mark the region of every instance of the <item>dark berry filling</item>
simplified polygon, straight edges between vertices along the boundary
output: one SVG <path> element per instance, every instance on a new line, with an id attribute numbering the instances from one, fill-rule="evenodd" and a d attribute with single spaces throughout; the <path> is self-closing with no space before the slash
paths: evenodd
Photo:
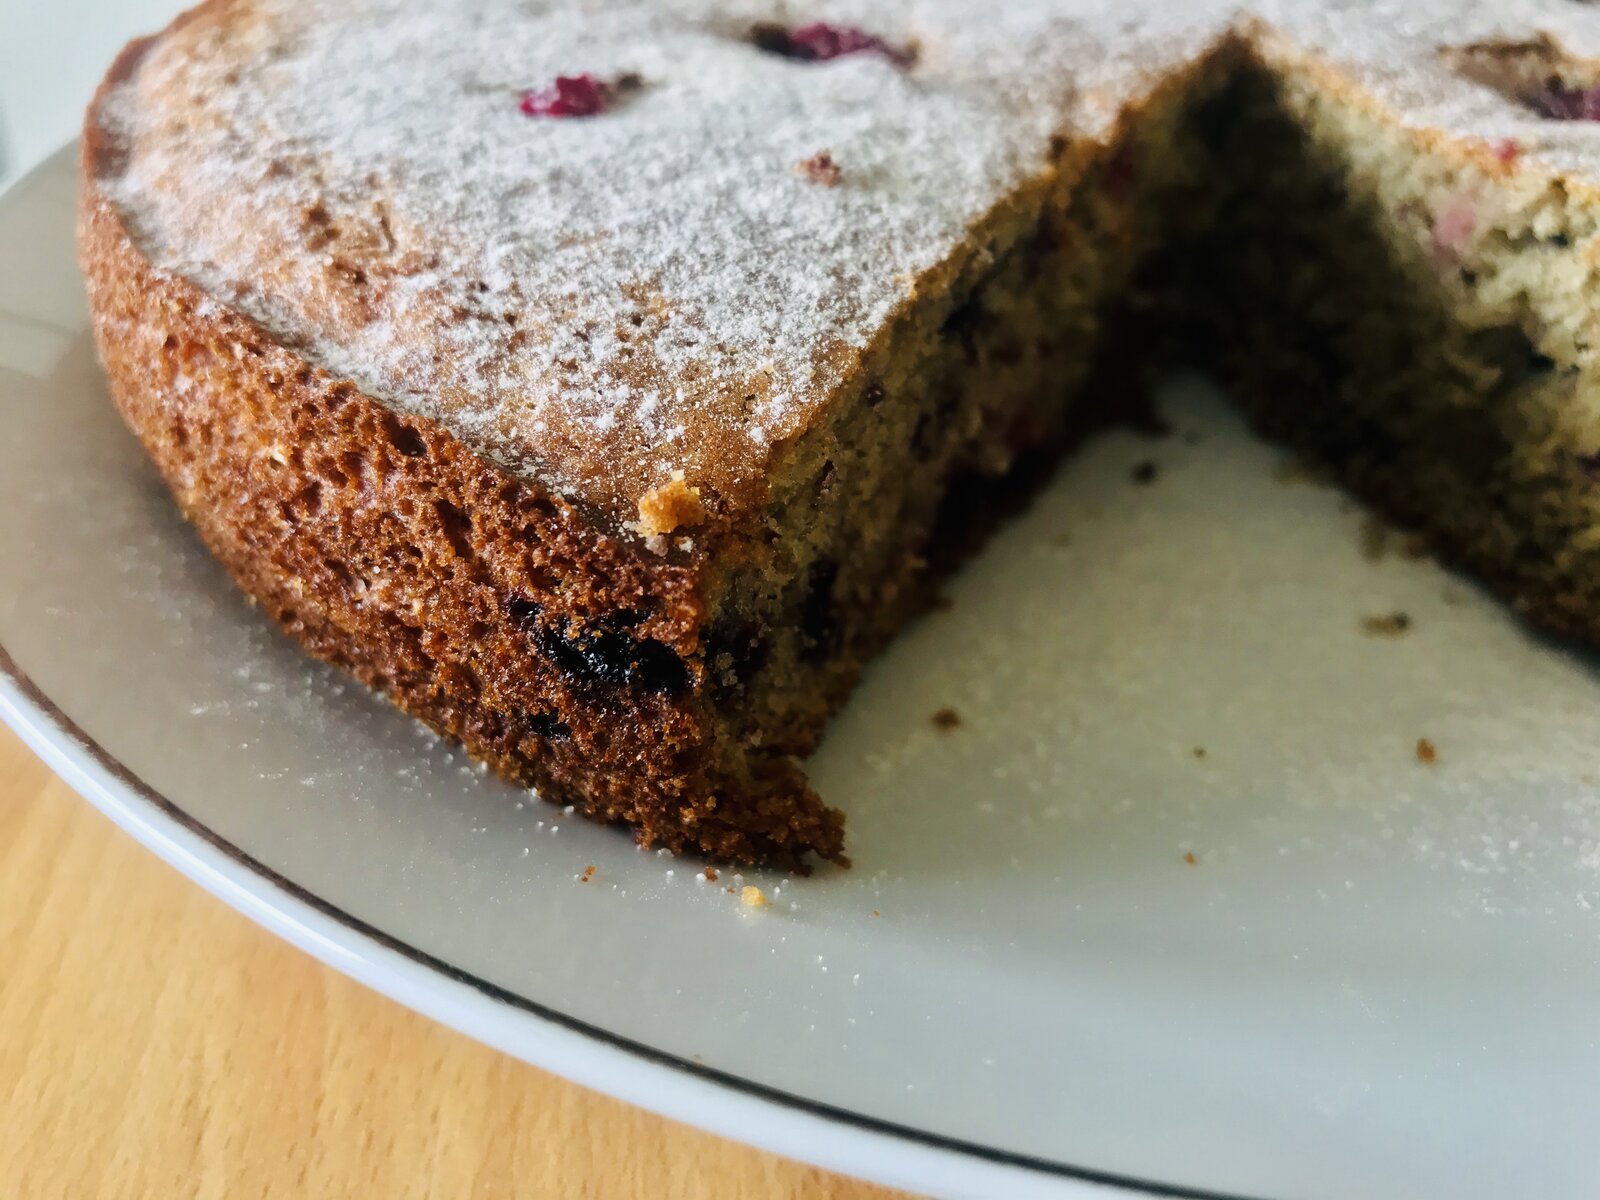
<path id="1" fill-rule="evenodd" d="M 819 560 L 811 565 L 807 575 L 806 590 L 799 609 L 799 629 L 804 657 L 814 661 L 829 657 L 838 652 L 841 635 L 834 595 L 839 572 L 839 563 L 829 560 Z"/>
<path id="2" fill-rule="evenodd" d="M 799 61 L 819 62 L 859 53 L 873 53 L 881 55 L 900 67 L 909 67 L 916 56 L 909 50 L 892 46 L 884 40 L 855 27 L 815 22 L 792 28 L 770 23 L 761 23 L 752 28 L 751 39 L 758 47 L 768 52 Z"/>
<path id="3" fill-rule="evenodd" d="M 648 693 L 676 693 L 688 686 L 688 670 L 680 657 L 665 644 L 652 639 L 636 640 L 616 631 L 589 625 L 575 626 L 568 621 L 560 631 L 541 629 L 536 636 L 541 649 L 570 678 L 580 681 L 632 687 Z"/>
<path id="4" fill-rule="evenodd" d="M 533 629 L 536 625 L 538 616 L 542 613 L 542 606 L 534 601 L 522 598 L 513 598 L 507 602 L 507 612 L 514 624 L 525 629 Z"/>
<path id="5" fill-rule="evenodd" d="M 1553 77 L 1528 99 L 1529 106 L 1540 115 L 1548 119 L 1567 121 L 1600 121 L 1600 87 L 1569 87 Z"/>
<path id="6" fill-rule="evenodd" d="M 637 639 L 619 630 L 638 623 L 638 614 L 619 613 L 610 625 L 559 618 L 559 625 L 553 628 L 539 623 L 544 609 L 537 602 L 519 598 L 508 601 L 506 610 L 513 622 L 531 633 L 538 647 L 568 678 L 578 682 L 630 687 L 648 694 L 676 694 L 690 685 L 690 672 L 681 657 L 664 643 L 654 639 Z"/>
<path id="7" fill-rule="evenodd" d="M 528 717 L 526 722 L 529 732 L 535 736 L 551 741 L 561 741 L 571 736 L 571 728 L 553 712 L 538 712 Z"/>

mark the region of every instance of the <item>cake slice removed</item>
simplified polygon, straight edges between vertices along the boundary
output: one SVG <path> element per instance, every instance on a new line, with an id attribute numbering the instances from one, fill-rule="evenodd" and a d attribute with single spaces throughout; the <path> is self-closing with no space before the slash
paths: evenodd
<path id="1" fill-rule="evenodd" d="M 784 866 L 843 855 L 843 819 L 810 790 L 799 765 L 871 656 L 926 598 L 930 569 L 981 487 L 1141 402 L 1111 384 L 1173 343 L 1223 373 L 1261 427 L 1317 456 L 1551 624 L 1600 642 L 1590 286 L 1600 128 L 1581 119 L 1600 16 L 1533 0 L 1513 6 L 1530 40 L 1507 39 L 1505 6 L 1419 0 L 1398 23 L 1384 4 L 1258 3 L 1259 21 L 1229 2 L 1035 5 L 829 5 L 829 21 L 794 21 L 775 5 L 553 4 L 211 0 L 119 58 L 87 117 L 80 243 L 99 346 L 117 403 L 212 551 L 285 630 L 517 780 L 671 849 Z"/>

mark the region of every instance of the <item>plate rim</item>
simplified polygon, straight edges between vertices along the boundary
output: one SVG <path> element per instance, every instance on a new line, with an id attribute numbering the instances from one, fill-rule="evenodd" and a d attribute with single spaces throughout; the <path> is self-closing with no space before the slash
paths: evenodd
<path id="1" fill-rule="evenodd" d="M 0 642 L 0 719 L 70 788 L 169 866 L 272 934 L 394 1002 L 525 1063 L 655 1113 L 772 1153 L 887 1186 L 922 1192 L 935 1185 L 942 1195 L 990 1194 L 982 1190 L 1004 1181 L 1012 1197 L 1136 1195 L 1175 1200 L 1263 1200 L 1243 1193 L 1213 1190 L 1092 1168 L 995 1147 L 861 1113 L 715 1068 L 608 1030 L 468 972 L 344 910 L 248 854 L 138 776 L 50 699 Z M 748 1121 L 750 1106 L 759 1106 L 765 1124 Z"/>
<path id="2" fill-rule="evenodd" d="M 887 1186 L 952 1195 L 981 1194 L 1002 1181 L 1009 1196 L 1092 1197 L 1113 1193 L 1185 1200 L 1264 1200 L 1260 1197 L 1152 1179 L 994 1147 L 818 1101 L 705 1064 L 608 1030 L 466 971 L 333 904 L 249 854 L 140 777 L 50 698 L 0 642 L 0 719 L 70 788 L 169 866 L 274 935 L 396 1003 L 525 1063 L 663 1116 L 768 1152 Z M 74 155 L 74 138 L 0 187 L 0 223 L 40 178 Z"/>

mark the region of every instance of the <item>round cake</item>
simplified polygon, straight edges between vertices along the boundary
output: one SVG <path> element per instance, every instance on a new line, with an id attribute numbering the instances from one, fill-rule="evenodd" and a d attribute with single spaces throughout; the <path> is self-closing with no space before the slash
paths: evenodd
<path id="1" fill-rule="evenodd" d="M 801 765 L 866 662 L 928 598 L 930 582 L 1014 480 L 1103 421 L 1146 413 L 1139 374 L 1170 360 L 1214 371 L 1262 431 L 1333 467 L 1350 486 L 1551 628 L 1600 644 L 1600 384 L 1592 385 L 1600 190 L 1600 12 L 1572 0 L 1230 0 L 833 2 L 802 11 L 772 2 L 512 3 L 507 0 L 210 0 L 121 54 L 87 113 L 79 242 L 99 347 L 115 401 L 217 559 L 285 631 L 521 783 L 650 843 L 748 863 L 843 859 L 843 819 L 808 787 Z"/>

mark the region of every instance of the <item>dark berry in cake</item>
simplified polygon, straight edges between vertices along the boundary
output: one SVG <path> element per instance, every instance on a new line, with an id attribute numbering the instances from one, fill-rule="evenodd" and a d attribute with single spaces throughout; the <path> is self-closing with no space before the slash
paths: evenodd
<path id="1" fill-rule="evenodd" d="M 1575 121 L 1600 121 L 1600 87 L 1573 88 L 1567 86 L 1557 79 L 1551 79 L 1530 98 L 1530 106 L 1542 116 L 1552 120 Z"/>
<path id="2" fill-rule="evenodd" d="M 903 68 L 912 64 L 914 55 L 856 27 L 818 22 L 789 28 L 771 23 L 759 24 L 752 29 L 752 41 L 763 50 L 796 60 L 820 62 L 858 53 L 877 53 Z"/>

